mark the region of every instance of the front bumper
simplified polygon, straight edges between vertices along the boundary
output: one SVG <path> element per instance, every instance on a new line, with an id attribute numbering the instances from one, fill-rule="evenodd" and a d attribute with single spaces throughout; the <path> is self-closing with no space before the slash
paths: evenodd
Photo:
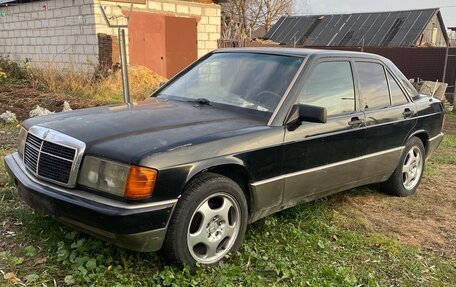
<path id="1" fill-rule="evenodd" d="M 164 240 L 169 219 L 177 200 L 152 203 L 132 203 L 122 202 L 75 189 L 66 189 L 40 181 L 27 171 L 19 155 L 16 153 L 5 157 L 5 164 L 7 172 L 15 182 L 20 198 L 34 209 L 52 216 L 61 222 L 74 228 L 127 249 L 143 252 L 155 251 L 160 249 Z"/>

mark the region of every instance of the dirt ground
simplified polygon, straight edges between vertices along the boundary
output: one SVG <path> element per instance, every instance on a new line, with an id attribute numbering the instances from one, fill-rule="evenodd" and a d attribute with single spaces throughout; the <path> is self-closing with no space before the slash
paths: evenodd
<path id="1" fill-rule="evenodd" d="M 376 191 L 368 192 L 351 192 L 341 195 L 342 201 L 340 197 L 331 198 L 330 204 L 348 220 L 340 222 L 348 228 L 359 229 L 361 225 L 369 231 L 387 235 L 397 239 L 401 242 L 432 250 L 443 256 L 450 257 L 456 257 L 456 166 L 448 164 L 435 164 L 436 171 L 431 176 L 425 175 L 421 182 L 416 194 L 412 197 L 404 198 L 393 197 L 382 193 L 377 186 L 371 187 Z M 444 130 L 445 134 L 456 135 L 456 122 L 453 117 L 453 121 L 446 120 Z M 439 152 L 442 153 L 442 147 Z"/>
<path id="2" fill-rule="evenodd" d="M 11 150 L 15 149 L 17 145 L 18 133 L 18 129 L 14 130 L 0 130 L 0 149 L 7 150 Z"/>
<path id="3" fill-rule="evenodd" d="M 17 88 L 1 87 L 0 85 L 0 114 L 8 110 L 16 114 L 18 120 L 24 120 L 30 117 L 28 113 L 38 105 L 51 111 L 57 112 L 62 111 L 64 101 L 68 101 L 73 109 L 78 109 L 93 106 L 93 103 L 68 95 L 55 93 L 44 93 L 32 88 Z"/>
<path id="4" fill-rule="evenodd" d="M 416 195 L 408 198 L 398 198 L 385 195 L 379 192 L 364 194 L 344 196 L 342 204 L 339 197 L 336 202 L 331 202 L 335 209 L 350 219 L 342 224 L 349 228 L 358 229 L 360 224 L 370 232 L 380 233 L 397 239 L 401 242 L 425 248 L 434 251 L 440 255 L 448 257 L 456 256 L 456 195 L 454 185 L 455 165 L 439 165 L 439 174 L 424 178 L 421 183 Z"/>

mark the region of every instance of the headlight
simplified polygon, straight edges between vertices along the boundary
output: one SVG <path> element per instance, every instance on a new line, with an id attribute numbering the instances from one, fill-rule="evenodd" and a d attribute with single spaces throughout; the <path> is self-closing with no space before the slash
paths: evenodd
<path id="1" fill-rule="evenodd" d="M 131 199 L 140 199 L 149 198 L 152 194 L 155 184 L 157 174 L 156 170 L 152 169 L 128 165 L 98 158 L 90 156 L 85 156 L 80 173 L 78 183 L 82 185 L 98 191 L 106 192 L 114 195 L 121 196 Z"/>
<path id="2" fill-rule="evenodd" d="M 21 127 L 21 128 L 18 139 L 18 148 L 17 148 L 19 155 L 20 155 L 22 159 L 23 157 L 25 146 L 25 144 L 27 136 L 27 130 L 23 127 Z"/>

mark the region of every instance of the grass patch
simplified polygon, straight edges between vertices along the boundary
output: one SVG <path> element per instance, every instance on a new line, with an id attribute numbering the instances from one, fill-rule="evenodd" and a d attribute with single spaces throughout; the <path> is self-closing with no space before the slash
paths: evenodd
<path id="1" fill-rule="evenodd" d="M 446 134 L 439 148 L 439 151 L 435 153 L 429 158 L 428 163 L 431 163 L 431 165 L 439 164 L 443 164 L 456 165 L 456 134 Z"/>
<path id="2" fill-rule="evenodd" d="M 375 193 L 375 187 L 363 187 L 284 211 L 259 221 L 249 226 L 244 243 L 238 252 L 231 255 L 228 261 L 214 268 L 191 273 L 189 269 L 166 265 L 159 253 L 148 253 L 144 254 L 127 251 L 65 227 L 49 217 L 34 211 L 20 201 L 15 188 L 5 175 L 3 157 L 13 150 L 0 148 L 0 270 L 4 273 L 11 273 L 28 286 L 54 286 L 54 279 L 58 286 L 279 286 L 456 286 L 456 258 L 444 257 L 431 251 L 404 244 L 376 230 L 363 214 L 350 212 L 353 205 L 344 204 L 359 197 L 364 197 L 384 205 L 396 205 L 410 212 L 403 220 L 411 220 L 415 211 L 419 212 L 424 204 L 420 201 L 413 203 L 410 199 L 390 198 L 380 193 Z M 455 134 L 447 134 L 441 146 L 428 163 L 425 176 L 433 180 L 442 164 L 455 165 L 451 158 L 456 151 Z M 1 131 L 17 131 L 17 125 L 3 125 Z M 13 277 L 6 279 L 1 275 L 0 286 L 9 286 Z"/>
<path id="3" fill-rule="evenodd" d="M 368 234 L 341 229 L 334 224 L 334 212 L 326 205 L 324 200 L 294 208 L 264 219 L 250 226 L 243 246 L 240 251 L 230 257 L 229 262 L 208 270 L 201 270 L 193 274 L 189 270 L 165 265 L 157 253 L 141 254 L 127 251 L 63 227 L 48 217 L 37 214 L 23 206 L 19 208 L 5 208 L 4 204 L 11 204 L 15 199 L 2 202 L 1 217 L 20 221 L 22 225 L 14 240 L 23 247 L 0 252 L 0 258 L 4 263 L 4 271 L 13 272 L 19 278 L 37 286 L 42 283 L 51 284 L 55 278 L 59 284 L 67 284 L 106 286 L 360 286 L 376 286 L 397 285 L 412 286 L 453 285 L 456 281 L 456 262 L 452 259 L 442 259 L 435 255 L 397 242 L 380 234 Z"/>

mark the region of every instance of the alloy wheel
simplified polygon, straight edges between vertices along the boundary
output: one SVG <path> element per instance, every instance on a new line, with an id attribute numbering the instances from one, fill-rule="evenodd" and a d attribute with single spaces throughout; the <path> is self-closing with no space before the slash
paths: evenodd
<path id="1" fill-rule="evenodd" d="M 187 244 L 191 255 L 196 261 L 205 264 L 209 264 L 217 262 L 229 252 L 236 240 L 241 226 L 240 219 L 240 207 L 237 201 L 229 194 L 221 192 L 211 195 L 203 200 L 201 204 L 195 210 L 190 221 L 187 233 Z"/>
<path id="2" fill-rule="evenodd" d="M 418 147 L 414 146 L 410 150 L 407 154 L 404 159 L 402 170 L 403 185 L 406 189 L 410 190 L 414 188 L 418 183 L 421 177 L 423 170 L 423 156 L 421 151 Z"/>

